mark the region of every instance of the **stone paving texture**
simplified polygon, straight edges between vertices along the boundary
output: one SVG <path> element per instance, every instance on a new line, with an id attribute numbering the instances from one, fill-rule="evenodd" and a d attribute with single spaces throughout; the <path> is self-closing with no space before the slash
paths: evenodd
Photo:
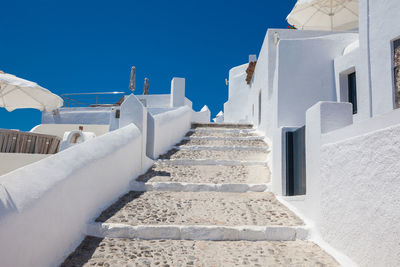
<path id="1" fill-rule="evenodd" d="M 216 184 L 231 183 L 247 183 L 251 184 L 264 183 L 269 183 L 270 179 L 270 172 L 268 167 L 264 166 L 245 166 L 241 165 L 237 166 L 219 166 L 215 165 L 193 166 L 182 165 L 160 164 L 155 164 L 151 169 L 137 179 L 138 181 L 145 182 L 174 182 L 197 183 L 212 183 Z"/>
<path id="2" fill-rule="evenodd" d="M 122 223 L 132 225 L 151 224 L 208 225 L 224 225 L 228 226 L 251 225 L 263 226 L 267 225 L 294 226 L 304 224 L 297 216 L 278 201 L 272 193 L 231 193 L 209 192 L 156 192 L 131 192 L 125 195 L 118 201 L 102 213 L 97 220 L 98 222 L 117 223 Z"/>
<path id="3" fill-rule="evenodd" d="M 265 161 L 268 155 L 268 152 L 258 151 L 226 151 L 204 150 L 182 150 L 172 149 L 167 153 L 161 156 L 160 155 L 160 159 L 206 159 L 229 160 L 252 161 Z"/>
<path id="4" fill-rule="evenodd" d="M 281 242 L 261 241 L 257 242 L 241 241 L 226 242 L 173 240 L 140 240 L 122 239 L 87 237 L 77 249 L 74 253 L 69 256 L 61 266 L 65 267 L 78 266 L 161 266 L 165 267 L 198 266 L 206 267 L 219 266 L 227 267 L 232 266 L 256 266 L 260 267 L 293 266 L 338 266 L 335 260 L 327 254 L 316 245 L 311 242 L 305 241 L 291 241 Z"/>
<path id="5" fill-rule="evenodd" d="M 87 236 L 77 249 L 65 260 L 62 266 L 161 266 L 165 267 L 186 266 L 332 266 L 338 266 L 337 262 L 314 243 L 307 241 L 259 241 L 255 242 L 243 241 L 199 241 L 177 240 L 145 240 L 114 238 L 99 238 Z M 272 193 L 174 192 L 154 192 L 129 192 L 108 208 L 98 217 L 95 221 L 133 225 L 210 225 L 233 226 L 253 225 L 258 226 L 294 226 L 303 225 L 303 221 L 278 201 Z M 270 174 L 267 166 L 231 166 L 199 165 L 193 166 L 168 164 L 169 159 L 189 159 L 265 161 L 269 153 L 260 149 L 248 150 L 221 150 L 221 147 L 245 147 L 268 148 L 262 140 L 235 140 L 236 137 L 240 138 L 256 135 L 249 125 L 195 124 L 193 132 L 188 132 L 189 140 L 184 140 L 176 146 L 189 146 L 220 147 L 213 150 L 175 149 L 162 156 L 163 162 L 158 162 L 145 174 L 137 179 L 142 182 L 177 182 L 200 183 L 268 183 Z M 194 136 L 201 137 L 218 137 L 219 140 L 189 139 Z"/>
<path id="6" fill-rule="evenodd" d="M 190 132 L 185 136 L 196 137 L 240 137 L 257 136 L 257 134 L 253 132 L 223 132 L 219 131 L 211 132 L 205 131 L 202 131 L 198 132 Z"/>
<path id="7" fill-rule="evenodd" d="M 195 139 L 192 139 L 188 140 L 184 140 L 177 145 L 194 146 L 226 146 L 245 147 L 267 147 L 267 145 L 264 141 L 260 140 L 213 140 Z"/>

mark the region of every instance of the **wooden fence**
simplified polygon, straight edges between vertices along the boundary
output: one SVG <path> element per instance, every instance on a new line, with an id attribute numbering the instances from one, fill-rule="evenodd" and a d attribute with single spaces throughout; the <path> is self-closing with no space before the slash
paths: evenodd
<path id="1" fill-rule="evenodd" d="M 41 154 L 54 154 L 58 152 L 61 139 L 60 137 L 49 135 L 32 133 L 30 132 L 23 132 L 12 130 L 0 129 L 0 153 L 18 153 Z"/>

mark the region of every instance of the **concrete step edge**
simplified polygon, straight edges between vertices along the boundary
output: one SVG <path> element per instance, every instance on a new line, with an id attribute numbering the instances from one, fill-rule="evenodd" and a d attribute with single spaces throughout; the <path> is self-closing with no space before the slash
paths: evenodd
<path id="1" fill-rule="evenodd" d="M 254 125 L 250 124 L 231 123 L 192 123 L 192 128 L 202 127 L 215 128 L 235 128 L 248 129 L 252 129 Z"/>
<path id="2" fill-rule="evenodd" d="M 183 145 L 179 146 L 174 146 L 173 149 L 182 150 L 190 150 L 201 151 L 205 150 L 222 151 L 247 151 L 266 152 L 270 152 L 269 148 L 267 146 L 263 147 L 249 146 L 198 146 L 196 145 L 192 146 Z"/>
<path id="3" fill-rule="evenodd" d="M 220 241 L 286 241 L 305 240 L 309 238 L 309 229 L 305 226 L 232 226 L 200 225 L 139 225 L 135 226 L 113 223 L 100 223 L 96 222 L 88 224 L 86 234 L 92 236 L 100 237 L 137 239 L 152 240 L 166 239 L 173 240 L 197 240 Z"/>
<path id="4" fill-rule="evenodd" d="M 173 182 L 148 182 L 146 183 L 134 181 L 130 183 L 130 189 L 133 191 L 138 191 L 142 192 L 151 191 L 179 192 L 226 192 L 237 193 L 260 192 L 267 192 L 271 186 L 266 183 L 254 184 L 232 183 L 219 184 L 203 183 L 195 183 Z"/>
<path id="5" fill-rule="evenodd" d="M 250 129 L 232 128 L 201 128 L 203 129 L 196 128 L 192 128 L 188 131 L 190 132 L 205 133 L 241 133 L 245 134 L 252 133 L 256 133 L 256 130 L 254 129 Z"/>
<path id="6" fill-rule="evenodd" d="M 257 141 L 263 141 L 265 137 L 263 136 L 257 136 L 239 137 L 221 137 L 205 136 L 197 137 L 187 136 L 182 139 L 184 140 L 196 140 L 215 141 Z"/>
<path id="7" fill-rule="evenodd" d="M 230 166 L 242 166 L 240 165 L 247 166 L 267 166 L 267 162 L 265 161 L 249 161 L 229 160 L 207 159 L 159 159 L 156 164 L 162 164 L 183 165 L 209 165 Z"/>

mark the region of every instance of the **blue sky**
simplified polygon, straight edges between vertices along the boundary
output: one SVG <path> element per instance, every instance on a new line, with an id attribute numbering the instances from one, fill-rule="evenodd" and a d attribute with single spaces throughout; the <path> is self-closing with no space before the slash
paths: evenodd
<path id="1" fill-rule="evenodd" d="M 227 1 L 210 0 L 196 1 L 154 1 L 150 0 L 138 1 L 69 1 L 4 1 L 1 6 L 0 27 L 1 31 L 0 46 L 0 70 L 35 82 L 57 94 L 80 92 L 128 91 L 130 67 L 134 65 L 137 69 L 137 93 L 142 93 L 143 78 L 148 77 L 150 81 L 150 93 L 156 94 L 169 93 L 171 77 L 186 77 L 186 96 L 193 101 L 195 110 L 200 110 L 203 105 L 207 104 L 214 115 L 223 109 L 223 104 L 228 98 L 228 89 L 224 81 L 228 74 L 230 68 L 248 62 L 248 54 L 258 54 L 268 28 L 287 28 L 285 19 L 297 0 L 271 1 L 267 0 Z M 0 128 L 28 130 L 41 122 L 41 112 L 34 110 L 18 110 L 11 113 L 0 107 Z"/>

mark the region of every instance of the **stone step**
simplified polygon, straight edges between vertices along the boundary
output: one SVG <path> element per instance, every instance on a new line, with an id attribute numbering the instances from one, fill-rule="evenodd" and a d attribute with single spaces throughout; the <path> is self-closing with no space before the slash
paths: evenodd
<path id="1" fill-rule="evenodd" d="M 299 240 L 295 241 L 260 241 L 256 242 L 246 241 L 218 241 L 162 240 L 147 240 L 127 239 L 101 238 L 88 236 L 74 252 L 70 254 L 61 266 L 63 267 L 78 266 L 152 266 L 168 267 L 189 266 L 245 266 L 245 265 L 262 267 L 271 266 L 340 266 L 335 260 L 318 246 L 312 242 Z"/>
<path id="2" fill-rule="evenodd" d="M 253 132 L 244 132 L 246 133 L 240 132 L 231 132 L 211 131 L 189 131 L 186 135 L 186 137 L 211 137 L 230 138 L 238 138 L 255 137 L 259 137 L 259 135 L 257 133 Z"/>
<path id="3" fill-rule="evenodd" d="M 192 123 L 192 128 L 196 128 L 200 127 L 205 128 L 205 127 L 210 128 L 229 128 L 248 129 L 252 129 L 253 127 L 253 125 L 249 124 L 239 124 L 221 123 L 194 123 L 193 125 Z"/>
<path id="4" fill-rule="evenodd" d="M 119 223 L 136 226 L 141 225 L 204 225 L 237 226 L 249 225 L 260 226 L 300 226 L 304 225 L 301 219 L 278 201 L 272 193 L 265 192 L 261 193 L 231 193 L 209 192 L 139 192 L 131 191 L 125 195 L 103 212 L 96 220 L 96 222 Z"/>
<path id="5" fill-rule="evenodd" d="M 208 136 L 188 136 L 186 137 L 185 137 L 181 140 L 205 140 L 210 141 L 219 140 L 238 141 L 254 141 L 252 140 L 259 141 L 263 141 L 265 137 L 261 136 L 255 136 L 237 137 L 226 137 Z"/>
<path id="6" fill-rule="evenodd" d="M 161 159 L 157 161 L 158 164 L 175 165 L 187 166 L 191 165 L 195 166 L 202 165 L 202 166 L 206 165 L 213 166 L 211 165 L 226 166 L 267 166 L 267 162 L 265 161 L 259 161 L 237 160 L 232 160 L 210 159 L 169 159 L 161 160 Z"/>
<path id="7" fill-rule="evenodd" d="M 200 138 L 186 138 L 176 145 L 179 146 L 205 146 L 228 147 L 264 147 L 262 148 L 268 147 L 266 143 L 261 139 L 259 138 L 254 140 L 254 139 L 244 139 L 239 140 L 235 139 L 226 139 L 222 138 L 216 139 L 217 138 L 212 139 Z"/>
<path id="8" fill-rule="evenodd" d="M 200 132 L 207 133 L 211 132 L 228 133 L 256 133 L 256 130 L 254 129 L 249 129 L 231 128 L 218 128 L 202 127 L 198 127 L 196 128 L 191 128 L 190 131 L 194 132 Z"/>
<path id="9" fill-rule="evenodd" d="M 125 238 L 149 240 L 165 239 L 180 240 L 198 240 L 221 241 L 239 241 L 243 240 L 250 241 L 286 241 L 305 240 L 308 236 L 309 232 L 307 228 L 300 226 L 291 227 L 275 226 L 213 226 L 191 225 L 141 225 L 135 226 L 123 224 L 109 223 L 91 223 L 87 225 L 87 235 L 99 237 Z"/>
<path id="10" fill-rule="evenodd" d="M 195 150 L 199 151 L 203 150 L 220 151 L 246 151 L 265 152 L 269 152 L 269 151 L 268 147 L 264 147 L 246 146 L 195 146 L 182 145 L 178 146 L 174 146 L 173 149 L 180 150 Z"/>
<path id="11" fill-rule="evenodd" d="M 266 192 L 268 189 L 268 184 L 251 184 L 229 183 L 222 184 L 208 183 L 193 183 L 171 182 L 159 182 L 149 183 L 137 182 L 135 181 L 130 183 L 130 189 L 133 191 L 140 191 L 145 192 L 150 191 L 173 192 L 226 192 L 237 193 L 260 192 Z"/>
<path id="12" fill-rule="evenodd" d="M 159 159 L 197 159 L 195 160 L 202 159 L 230 160 L 253 161 L 262 161 L 267 160 L 268 152 L 264 151 L 248 151 L 242 150 L 234 151 L 232 150 L 228 151 L 206 150 L 184 150 L 172 149 L 167 153 L 160 156 Z"/>
<path id="13" fill-rule="evenodd" d="M 136 181 L 143 182 L 174 182 L 197 183 L 212 183 L 216 184 L 233 183 L 245 183 L 249 184 L 266 183 L 270 183 L 270 172 L 268 166 L 247 166 L 243 165 L 235 166 L 201 165 L 179 165 L 156 163 L 146 173 L 138 177 Z"/>

